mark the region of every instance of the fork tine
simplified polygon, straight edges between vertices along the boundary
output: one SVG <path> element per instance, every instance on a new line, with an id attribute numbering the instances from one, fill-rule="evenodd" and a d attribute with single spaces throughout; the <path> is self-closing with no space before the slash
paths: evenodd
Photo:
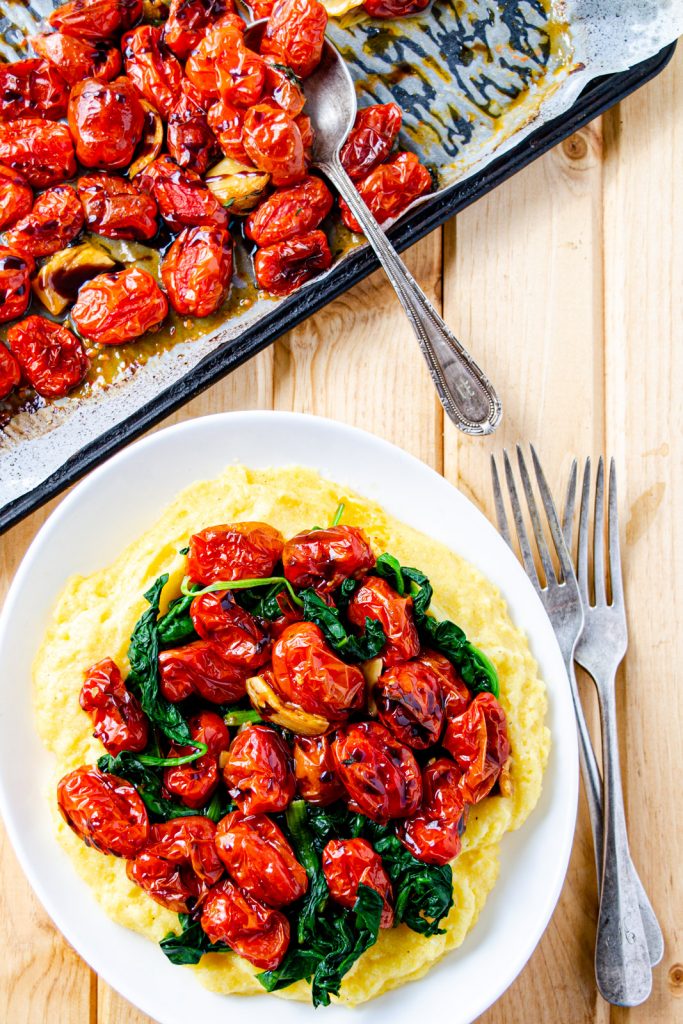
<path id="1" fill-rule="evenodd" d="M 585 607 L 590 607 L 590 602 L 588 571 L 588 543 L 590 486 L 591 482 L 591 460 L 589 456 L 585 463 L 582 484 L 577 551 L 577 578 L 582 599 Z"/>
<path id="2" fill-rule="evenodd" d="M 593 557 L 595 603 L 599 605 L 606 605 L 605 558 L 604 527 L 604 461 L 601 455 L 597 466 L 594 512 Z"/>
<path id="3" fill-rule="evenodd" d="M 547 544 L 536 501 L 521 446 L 517 444 L 516 448 L 520 473 L 527 500 L 532 525 L 543 569 L 548 583 L 556 581 L 556 575 Z"/>
<path id="4" fill-rule="evenodd" d="M 609 568 L 612 596 L 612 604 L 623 608 L 623 585 L 621 567 L 618 515 L 618 503 L 615 460 L 611 457 L 609 475 L 608 516 Z"/>
<path id="5" fill-rule="evenodd" d="M 574 459 L 571 466 L 563 515 L 562 528 L 563 536 L 570 558 L 572 553 L 573 523 L 575 511 L 578 467 L 576 458 Z"/>
<path id="6" fill-rule="evenodd" d="M 511 549 L 513 548 L 509 527 L 508 519 L 504 503 L 497 465 L 494 455 L 490 456 L 492 483 L 497 521 L 500 534 Z"/>
<path id="7" fill-rule="evenodd" d="M 527 574 L 536 588 L 541 589 L 523 518 L 512 469 L 507 451 L 503 451 L 503 456 L 506 479 L 515 526 L 523 564 Z"/>
<path id="8" fill-rule="evenodd" d="M 574 569 L 569 552 L 565 544 L 556 508 L 539 459 L 534 446 L 530 446 L 536 477 L 544 508 L 564 578 L 566 580 L 574 578 Z"/>

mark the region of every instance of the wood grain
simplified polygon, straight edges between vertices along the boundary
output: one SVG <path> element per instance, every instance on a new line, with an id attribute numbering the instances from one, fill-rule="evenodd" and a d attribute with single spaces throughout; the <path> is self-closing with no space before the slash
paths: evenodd
<path id="1" fill-rule="evenodd" d="M 409 267 L 494 380 L 504 398 L 506 419 L 492 443 L 465 439 L 445 423 L 414 340 L 384 279 L 377 273 L 172 417 L 172 421 L 237 408 L 291 409 L 330 416 L 376 432 L 415 454 L 446 475 L 491 515 L 488 453 L 524 440 L 537 442 L 553 488 L 563 487 L 571 457 L 610 451 L 618 457 L 622 486 L 623 536 L 631 641 L 620 697 L 622 755 L 633 853 L 664 926 L 667 945 L 664 963 L 656 970 L 654 997 L 638 1011 L 610 1009 L 595 993 L 592 962 L 596 899 L 590 833 L 582 804 L 568 880 L 550 926 L 523 974 L 483 1019 L 489 1024 L 517 1024 L 521 1019 L 546 1024 L 675 1024 L 683 1021 L 683 940 L 681 929 L 683 838 L 679 787 L 683 690 L 680 685 L 683 552 L 682 504 L 683 422 L 683 206 L 679 180 L 683 161 L 683 49 L 661 77 L 450 223 L 409 251 Z M 0 938 L 4 954 L 0 968 L 0 1022 L 29 1024 L 48 1019 L 64 1024 L 147 1024 L 151 1022 L 95 977 L 58 935 L 32 894 L 5 839 L 0 842 Z M 39 512 L 0 540 L 0 586 L 5 590 L 26 547 L 50 509 Z"/>

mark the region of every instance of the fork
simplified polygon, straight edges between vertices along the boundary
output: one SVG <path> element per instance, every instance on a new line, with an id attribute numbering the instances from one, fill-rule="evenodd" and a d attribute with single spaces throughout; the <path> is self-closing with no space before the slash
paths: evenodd
<path id="1" fill-rule="evenodd" d="M 600 823 L 602 808 L 600 775 L 579 696 L 574 667 L 575 650 L 584 625 L 584 612 L 578 583 L 547 482 L 533 446 L 531 452 L 537 483 L 561 574 L 556 574 L 532 485 L 521 448 L 516 446 L 519 472 L 528 508 L 537 549 L 546 583 L 540 582 L 528 537 L 513 471 L 507 452 L 503 453 L 505 473 L 517 538 L 524 568 L 539 596 L 553 627 L 565 663 L 576 717 L 582 771 L 586 786 L 591 822 Z M 649 996 L 652 985 L 650 959 L 639 907 L 637 875 L 630 861 L 627 843 L 617 842 L 605 847 L 603 858 L 603 879 L 609 879 L 609 885 L 601 887 L 600 925 L 596 941 L 596 979 L 603 998 L 618 1005 L 639 1005 Z M 513 548 L 496 462 L 492 455 L 491 462 L 494 496 L 499 529 L 509 546 Z M 613 790 L 617 788 L 614 773 L 618 768 L 610 750 L 608 759 Z M 611 795 L 610 809 L 613 817 L 618 816 L 618 798 Z M 611 829 L 612 836 L 623 834 Z"/>

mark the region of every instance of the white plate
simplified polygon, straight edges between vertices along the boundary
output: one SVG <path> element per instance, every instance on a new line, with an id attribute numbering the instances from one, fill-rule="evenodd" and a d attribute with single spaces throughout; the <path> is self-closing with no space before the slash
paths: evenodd
<path id="1" fill-rule="evenodd" d="M 78 952 L 105 981 L 160 1024 L 181 1024 L 200 1019 L 209 1024 L 249 1020 L 249 1024 L 294 1023 L 313 1016 L 312 1007 L 265 996 L 249 1000 L 215 995 L 202 988 L 191 972 L 172 966 L 155 945 L 107 919 L 53 836 L 44 803 L 49 757 L 36 734 L 31 705 L 31 663 L 58 593 L 71 573 L 88 574 L 112 561 L 125 544 L 148 527 L 179 490 L 196 480 L 217 475 L 232 460 L 256 467 L 304 464 L 378 502 L 398 518 L 441 541 L 479 567 L 503 591 L 515 623 L 526 632 L 549 692 L 552 748 L 540 803 L 522 829 L 503 838 L 500 878 L 472 932 L 461 947 L 433 968 L 426 978 L 391 992 L 353 1012 L 354 1023 L 384 1020 L 402 1024 L 446 1012 L 449 1024 L 467 1024 L 494 1002 L 519 974 L 538 942 L 556 905 L 566 872 L 574 831 L 578 784 L 577 747 L 570 693 L 560 653 L 547 617 L 522 568 L 489 522 L 465 497 L 431 469 L 399 449 L 364 432 L 325 419 L 284 413 L 240 412 L 194 419 L 155 434 L 124 450 L 81 482 L 49 518 L 28 550 L 10 590 L 0 622 L 0 809 L 19 860 L 51 918 Z M 350 1017 L 344 1007 L 316 1011 L 316 1021 L 339 1022 Z"/>

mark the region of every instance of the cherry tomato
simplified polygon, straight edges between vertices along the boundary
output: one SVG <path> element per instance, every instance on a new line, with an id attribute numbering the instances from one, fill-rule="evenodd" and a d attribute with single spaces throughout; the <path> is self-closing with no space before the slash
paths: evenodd
<path id="1" fill-rule="evenodd" d="M 215 226 L 224 228 L 228 226 L 228 214 L 197 173 L 189 169 L 181 169 L 167 156 L 161 156 L 136 176 L 136 183 L 155 198 L 161 215 L 173 231 L 177 232 L 188 226 Z"/>
<path id="2" fill-rule="evenodd" d="M 184 60 L 199 44 L 210 26 L 229 12 L 234 12 L 232 0 L 171 0 L 168 16 L 163 29 L 163 42 L 179 59 Z"/>
<path id="3" fill-rule="evenodd" d="M 412 609 L 412 598 L 400 596 L 384 579 L 370 577 L 354 593 L 348 608 L 348 619 L 355 625 L 363 629 L 367 618 L 377 621 L 382 625 L 387 639 L 382 655 L 385 666 L 390 666 L 413 658 L 419 653 L 420 645 Z"/>
<path id="4" fill-rule="evenodd" d="M 104 42 L 88 42 L 55 32 L 50 34 L 34 36 L 31 40 L 31 44 L 37 53 L 56 68 L 69 86 L 73 86 L 86 78 L 97 78 L 109 81 L 121 74 L 122 62 L 120 51 Z"/>
<path id="5" fill-rule="evenodd" d="M 300 114 L 295 119 L 295 123 L 299 129 L 304 147 L 304 156 L 307 166 L 311 163 L 312 157 L 312 150 L 314 139 L 314 134 L 311 120 L 306 114 Z"/>
<path id="6" fill-rule="evenodd" d="M 126 167 L 130 163 L 142 135 L 145 119 L 145 113 L 134 85 L 124 76 L 109 82 L 94 78 L 87 79 L 74 87 L 69 100 L 68 117 L 69 127 L 76 143 L 76 153 L 79 160 L 85 167 L 102 167 L 108 170 Z"/>
<path id="7" fill-rule="evenodd" d="M 456 717 L 461 714 L 471 702 L 472 696 L 466 685 L 458 675 L 450 661 L 442 654 L 426 649 L 417 660 L 427 665 L 437 675 L 443 701 L 446 718 Z"/>
<path id="8" fill-rule="evenodd" d="M 252 0 L 247 4 L 254 20 L 258 20 L 269 17 L 275 4 L 276 0 Z"/>
<path id="9" fill-rule="evenodd" d="M 422 796 L 422 783 L 419 767 L 411 750 L 397 741 L 385 726 L 377 722 L 367 721 L 345 726 L 336 733 L 332 742 L 332 750 L 336 771 L 347 793 L 349 808 L 377 821 L 411 816 L 418 809 Z"/>
<path id="10" fill-rule="evenodd" d="M 353 128 L 340 152 L 340 158 L 344 169 L 354 182 L 363 179 L 389 156 L 402 123 L 402 110 L 394 103 L 371 105 L 358 111 Z"/>
<path id="11" fill-rule="evenodd" d="M 421 11 L 428 6 L 430 0 L 364 0 L 363 6 L 366 11 L 371 17 L 382 18 L 395 18 L 407 16 Z"/>
<path id="12" fill-rule="evenodd" d="M 231 796 L 235 799 L 240 810 L 245 814 L 273 813 L 285 810 L 295 795 L 295 782 L 290 752 L 284 741 L 274 729 L 264 725 L 250 725 L 236 735 L 231 746 L 227 760 L 223 766 L 223 775 Z"/>
<path id="13" fill-rule="evenodd" d="M 31 212 L 6 233 L 5 237 L 8 245 L 16 251 L 33 259 L 50 255 L 67 246 L 82 230 L 85 220 L 82 204 L 76 191 L 70 185 L 59 185 L 49 189 L 37 196 Z"/>
<path id="14" fill-rule="evenodd" d="M 10 227 L 30 212 L 33 202 L 33 191 L 23 176 L 13 169 L 0 165 L 0 230 Z"/>
<path id="15" fill-rule="evenodd" d="M 127 781 L 114 775 L 101 772 L 96 766 L 82 766 L 69 773 L 60 780 L 57 790 L 58 805 L 63 818 L 76 834 L 89 846 L 103 853 L 128 858 L 134 858 L 148 840 L 150 827 L 146 808 L 135 787 Z"/>
<path id="16" fill-rule="evenodd" d="M 285 576 L 295 587 L 304 588 L 313 587 L 317 590 L 330 592 L 338 588 L 345 579 L 359 577 L 375 565 L 375 558 L 367 538 L 360 528 L 340 524 L 329 528 L 302 532 L 286 542 L 282 555 Z"/>
<path id="17" fill-rule="evenodd" d="M 182 89 L 171 108 L 169 115 L 166 140 L 168 150 L 171 156 L 180 167 L 190 167 L 198 174 L 204 174 L 221 152 L 216 137 L 208 124 L 206 112 L 200 100 L 200 95 L 186 78 L 182 84 Z"/>
<path id="18" fill-rule="evenodd" d="M 218 100 L 210 106 L 207 116 L 209 126 L 217 138 L 220 148 L 226 156 L 250 167 L 251 162 L 242 143 L 242 138 L 244 115 L 244 110 L 222 100 Z"/>
<path id="19" fill-rule="evenodd" d="M 7 335 L 8 342 L 26 378 L 40 395 L 47 398 L 55 398 L 63 396 L 80 383 L 89 368 L 89 361 L 82 343 L 66 327 L 33 314 L 10 328 Z"/>
<path id="20" fill-rule="evenodd" d="M 317 228 L 330 211 L 333 201 L 332 194 L 321 179 L 313 177 L 305 177 L 302 182 L 289 188 L 278 189 L 246 219 L 246 236 L 261 246 L 265 246 L 292 238 Z"/>
<path id="21" fill-rule="evenodd" d="M 45 121 L 38 118 L 22 118 L 7 124 L 0 123 L 0 161 L 21 173 L 29 184 L 36 188 L 44 188 L 74 176 L 76 172 L 76 162 L 72 138 L 68 127 L 64 124 Z"/>
<path id="22" fill-rule="evenodd" d="M 262 54 L 270 54 L 280 59 L 282 63 L 291 68 L 298 77 L 305 78 L 313 72 L 321 60 L 324 37 L 328 16 L 324 6 L 316 0 L 278 0 L 270 13 L 262 39 L 260 49 Z"/>
<path id="23" fill-rule="evenodd" d="M 127 864 L 127 876 L 145 891 L 158 903 L 176 913 L 188 913 L 200 903 L 210 887 L 216 884 L 224 873 L 215 848 L 216 825 L 209 818 L 196 815 L 151 825 L 149 841 L 135 859 Z"/>
<path id="24" fill-rule="evenodd" d="M 337 839 L 329 841 L 323 850 L 322 859 L 323 871 L 332 899 L 344 907 L 352 910 L 358 897 L 358 889 L 361 884 L 367 886 L 380 894 L 384 902 L 380 922 L 380 928 L 391 928 L 395 918 L 392 904 L 393 896 L 391 882 L 380 857 L 366 840 L 361 838 L 346 839 Z"/>
<path id="25" fill-rule="evenodd" d="M 125 73 L 144 98 L 156 108 L 166 121 L 176 101 L 181 94 L 181 84 L 183 76 L 182 67 L 174 55 L 161 49 L 161 41 L 162 29 L 149 25 L 141 25 L 124 35 L 120 43 L 124 58 Z"/>
<path id="26" fill-rule="evenodd" d="M 414 153 L 400 152 L 378 167 L 357 184 L 358 191 L 378 223 L 382 224 L 399 216 L 415 199 L 431 190 L 433 184 L 430 173 L 419 161 Z M 361 233 L 360 226 L 342 198 L 339 202 L 343 222 L 351 231 Z"/>
<path id="27" fill-rule="evenodd" d="M 187 60 L 186 75 L 204 98 L 220 98 L 237 106 L 248 107 L 258 102 L 263 89 L 265 78 L 265 65 L 263 59 L 245 46 L 243 35 L 243 26 L 236 22 L 235 15 L 228 15 L 207 30 L 204 36 Z"/>
<path id="28" fill-rule="evenodd" d="M 166 650 L 159 655 L 160 689 L 165 698 L 175 703 L 185 699 L 195 693 L 212 704 L 234 703 L 246 695 L 246 671 L 225 658 L 221 645 L 212 641 L 196 641 L 180 648 Z"/>
<path id="29" fill-rule="evenodd" d="M 87 670 L 79 699 L 80 706 L 90 717 L 94 726 L 94 736 L 101 741 L 108 753 L 115 756 L 124 751 L 139 752 L 145 749 L 148 741 L 148 720 L 137 697 L 128 690 L 123 680 L 119 669 L 111 658 L 105 658 Z"/>
<path id="30" fill-rule="evenodd" d="M 205 318 L 221 306 L 229 291 L 233 268 L 232 239 L 228 231 L 222 227 L 187 227 L 179 234 L 164 257 L 161 266 L 161 276 L 172 306 L 179 314 Z"/>
<path id="31" fill-rule="evenodd" d="M 332 259 L 326 236 L 322 231 L 316 230 L 305 235 L 258 250 L 254 257 L 254 268 L 257 285 L 262 289 L 274 295 L 287 296 L 305 282 L 331 267 Z"/>
<path id="32" fill-rule="evenodd" d="M 27 308 L 31 294 L 29 271 L 29 264 L 22 254 L 0 244 L 0 324 L 23 315 Z M 5 397 L 19 381 L 18 379 L 5 391 L 8 383 L 15 375 L 11 367 L 9 353 L 7 358 L 2 354 L 8 351 L 3 345 L 0 354 L 4 361 L 5 384 L 0 383 L 0 397 Z"/>
<path id="33" fill-rule="evenodd" d="M 193 600 L 190 610 L 190 614 L 196 631 L 202 639 L 214 641 L 220 645 L 222 656 L 232 663 L 245 669 L 255 669 L 261 667 L 268 660 L 270 651 L 270 642 L 269 638 L 259 623 L 250 613 L 239 606 L 230 591 L 200 595 Z"/>
<path id="34" fill-rule="evenodd" d="M 444 746 L 464 773 L 460 784 L 465 801 L 475 805 L 490 793 L 510 755 L 510 747 L 505 713 L 495 697 L 489 693 L 480 693 L 475 696 L 472 702 L 460 716 L 449 718 L 443 742 Z"/>
<path id="35" fill-rule="evenodd" d="M 201 919 L 201 927 L 213 943 L 224 942 L 236 953 L 261 970 L 274 970 L 282 961 L 288 948 L 290 937 L 290 923 L 282 912 L 264 905 L 226 880 L 211 890 L 204 902 Z"/>
<path id="36" fill-rule="evenodd" d="M 0 65 L 0 120 L 9 121 L 26 117 L 39 117 L 56 122 L 66 116 L 69 91 L 67 84 L 57 69 L 42 58 L 38 57 Z"/>
<path id="37" fill-rule="evenodd" d="M 167 314 L 168 306 L 166 298 L 154 279 L 149 273 L 137 267 L 133 267 L 114 273 L 102 274 L 84 284 L 79 291 L 78 299 L 71 312 L 72 321 L 82 336 L 101 344 L 120 344 L 141 336 L 161 323 Z"/>
<path id="38" fill-rule="evenodd" d="M 278 58 L 270 56 L 265 58 L 265 78 L 263 94 L 263 98 L 270 98 L 291 117 L 295 118 L 302 113 L 305 103 L 305 97 L 298 78 L 292 70 L 282 63 L 278 62 Z"/>
<path id="39" fill-rule="evenodd" d="M 342 798 L 345 791 L 336 775 L 329 737 L 324 735 L 321 736 L 295 736 L 293 750 L 295 775 L 298 794 L 309 803 L 320 806 L 326 806 Z"/>
<path id="40" fill-rule="evenodd" d="M 100 173 L 81 177 L 77 183 L 78 193 L 85 212 L 86 223 L 89 230 L 104 237 L 137 240 L 147 240 L 153 238 L 158 229 L 156 201 L 132 182 L 120 177 Z"/>
<path id="41" fill-rule="evenodd" d="M 303 141 L 298 125 L 285 112 L 266 104 L 258 104 L 247 111 L 243 124 L 242 142 L 247 153 L 254 165 L 263 171 L 270 174 L 274 185 L 286 185 L 293 184 L 305 177 L 306 169 Z"/>
<path id="42" fill-rule="evenodd" d="M 65 35 L 92 42 L 111 39 L 134 25 L 142 17 L 143 0 L 71 0 L 59 7 L 51 14 L 48 20 L 51 26 Z"/>
<path id="43" fill-rule="evenodd" d="M 180 765 L 165 768 L 163 776 L 164 786 L 167 791 L 177 797 L 187 806 L 194 809 L 200 809 L 209 802 L 219 783 L 218 756 L 229 747 L 230 740 L 229 733 L 222 718 L 214 712 L 204 711 L 188 720 L 191 738 L 208 746 L 207 753 L 193 761 Z M 169 748 L 168 757 L 180 757 L 194 752 L 194 748 L 188 745 L 174 745 Z"/>
<path id="44" fill-rule="evenodd" d="M 399 823 L 397 827 L 397 836 L 416 859 L 428 863 L 443 865 L 449 863 L 459 854 L 461 847 L 461 836 L 464 826 L 465 804 L 461 789 L 462 774 L 459 768 L 447 758 L 440 758 L 426 767 L 423 772 L 423 800 L 420 810 L 412 817 Z"/>
<path id="45" fill-rule="evenodd" d="M 374 694 L 380 720 L 402 742 L 414 749 L 424 749 L 438 742 L 444 724 L 444 710 L 438 679 L 428 665 L 419 661 L 405 661 L 384 670 L 375 687 Z"/>
<path id="46" fill-rule="evenodd" d="M 190 539 L 187 566 L 187 571 L 192 580 L 205 585 L 218 581 L 231 581 L 272 576 L 275 567 L 281 556 L 284 544 L 283 536 L 270 525 L 258 522 L 243 522 L 233 524 L 210 527 L 193 535 Z"/>
<path id="47" fill-rule="evenodd" d="M 273 689 L 283 701 L 301 708 L 308 714 L 320 715 L 330 722 L 343 722 L 352 711 L 361 709 L 365 702 L 365 678 L 359 667 L 347 664 L 337 657 L 325 642 L 322 632 L 318 626 L 310 622 L 301 622 L 289 626 L 282 634 L 273 647 Z"/>
<path id="48" fill-rule="evenodd" d="M 291 903 L 303 896 L 308 887 L 308 877 L 286 838 L 274 821 L 262 814 L 244 816 L 239 812 L 232 812 L 219 822 L 216 835 L 216 847 L 219 856 L 231 878 L 245 891 L 255 898 L 272 907 L 281 907 Z"/>
<path id="49" fill-rule="evenodd" d="M 6 346 L 0 343 L 0 399 L 6 398 L 14 388 L 19 385 L 21 378 L 21 372 L 19 364 L 16 359 Z"/>
<path id="50" fill-rule="evenodd" d="M 303 613 L 301 608 L 293 603 L 286 591 L 282 591 L 277 595 L 276 600 L 280 608 L 282 614 L 277 618 L 270 621 L 269 626 L 270 635 L 274 639 L 279 638 L 287 627 L 292 624 L 303 620 Z"/>

